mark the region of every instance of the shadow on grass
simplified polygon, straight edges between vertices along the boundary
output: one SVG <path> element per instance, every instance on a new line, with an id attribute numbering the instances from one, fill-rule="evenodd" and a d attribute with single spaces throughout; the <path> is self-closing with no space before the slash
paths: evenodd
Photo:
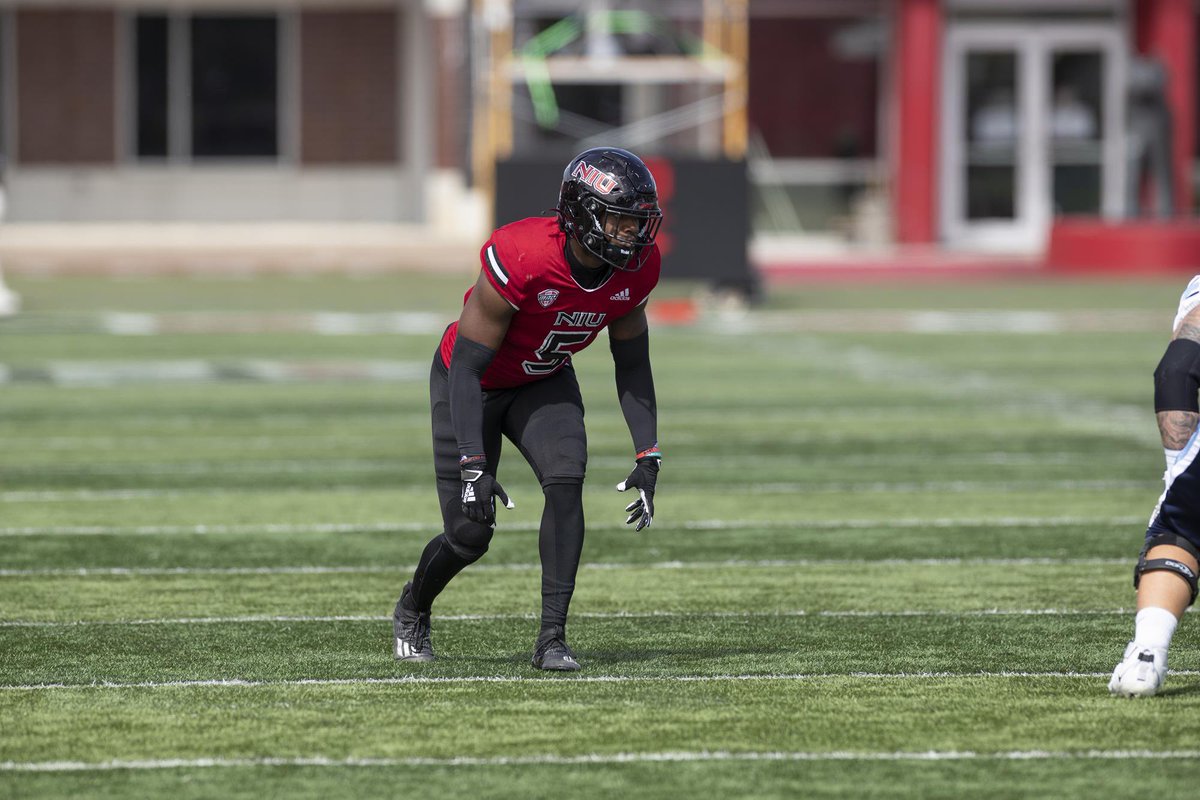
<path id="1" fill-rule="evenodd" d="M 735 651 L 655 648 L 633 650 L 587 649 L 573 648 L 585 673 L 629 672 L 636 673 L 648 666 L 667 667 L 674 671 L 693 672 L 696 666 L 703 673 L 702 666 L 717 658 L 764 656 L 778 652 L 769 648 L 741 648 Z M 512 670 L 528 671 L 531 675 L 542 672 L 530 666 L 534 648 L 530 645 L 527 649 L 517 648 L 511 654 L 471 655 L 457 655 L 454 661 L 461 667 L 475 670 L 475 674 L 510 674 Z"/>
<path id="2" fill-rule="evenodd" d="M 1181 686 L 1174 686 L 1166 688 L 1158 693 L 1158 697 L 1186 696 L 1200 694 L 1200 682 L 1195 682 Z"/>

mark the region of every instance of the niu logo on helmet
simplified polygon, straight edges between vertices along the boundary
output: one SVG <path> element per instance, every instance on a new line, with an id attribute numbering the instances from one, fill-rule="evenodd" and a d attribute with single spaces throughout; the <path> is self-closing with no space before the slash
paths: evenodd
<path id="1" fill-rule="evenodd" d="M 580 162 L 572 172 L 572 176 L 591 186 L 598 192 L 602 194 L 610 194 L 617 185 L 617 180 L 611 176 L 588 164 Z"/>

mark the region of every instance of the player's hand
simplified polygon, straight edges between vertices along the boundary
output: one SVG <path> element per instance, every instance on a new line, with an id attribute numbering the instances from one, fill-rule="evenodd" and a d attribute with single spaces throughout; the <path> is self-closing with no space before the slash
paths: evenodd
<path id="1" fill-rule="evenodd" d="M 635 524 L 635 531 L 639 531 L 652 524 L 654 512 L 654 496 L 657 477 L 660 467 L 660 459 L 656 457 L 644 457 L 637 460 L 635 467 L 626 479 L 616 486 L 618 491 L 624 492 L 630 489 L 637 489 L 639 497 L 627 506 L 625 510 L 629 514 L 625 524 Z"/>
<path id="2" fill-rule="evenodd" d="M 515 507 L 500 484 L 489 471 L 486 460 L 481 457 L 463 457 L 460 463 L 462 509 L 465 515 L 474 522 L 489 525 L 495 522 L 495 497 L 499 498 L 509 510 Z"/>

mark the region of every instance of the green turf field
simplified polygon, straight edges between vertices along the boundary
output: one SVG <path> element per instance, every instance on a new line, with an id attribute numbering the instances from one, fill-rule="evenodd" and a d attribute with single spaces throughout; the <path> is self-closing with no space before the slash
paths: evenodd
<path id="1" fill-rule="evenodd" d="M 617 406 L 604 342 L 577 358 L 589 422 L 588 535 L 569 634 L 585 671 L 573 676 L 544 676 L 528 666 L 539 611 L 537 541 L 541 492 L 512 447 L 500 473 L 518 508 L 502 515 L 491 553 L 452 584 L 434 609 L 435 665 L 399 665 L 390 658 L 390 610 L 423 545 L 439 528 L 430 464 L 426 380 L 431 352 L 471 276 L 115 279 L 15 278 L 28 313 L 0 324 L 0 797 L 912 797 L 1182 797 L 1200 775 L 1200 630 L 1187 619 L 1176 636 L 1166 693 L 1144 702 L 1110 699 L 1106 679 L 1132 630 L 1130 567 L 1162 482 L 1150 380 L 1186 277 L 1140 282 L 997 281 L 779 287 L 752 313 L 706 311 L 693 326 L 656 326 L 652 338 L 665 458 L 653 528 L 635 535 L 621 525 L 627 499 L 612 489 L 631 468 L 631 445 Z M 664 285 L 661 297 L 690 296 L 694 286 Z"/>

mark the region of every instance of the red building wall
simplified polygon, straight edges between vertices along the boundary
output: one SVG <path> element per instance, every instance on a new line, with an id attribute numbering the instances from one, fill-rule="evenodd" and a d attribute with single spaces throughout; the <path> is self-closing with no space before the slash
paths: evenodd
<path id="1" fill-rule="evenodd" d="M 436 76 L 434 103 L 436 123 L 434 165 L 440 168 L 462 168 L 466 150 L 464 138 L 464 114 L 465 94 L 468 90 L 465 73 L 466 69 L 465 34 L 463 19 L 456 17 L 435 17 L 432 22 Z"/>
<path id="2" fill-rule="evenodd" d="M 50 10 L 21 10 L 16 13 L 16 49 L 17 161 L 26 164 L 110 164 L 116 161 L 116 123 L 115 12 L 108 10 L 62 9 Z"/>
<path id="3" fill-rule="evenodd" d="M 751 126 L 760 131 L 772 156 L 784 158 L 829 158 L 839 156 L 872 157 L 876 154 L 878 86 L 878 62 L 874 59 L 848 59 L 835 52 L 834 37 L 838 31 L 861 21 L 854 18 L 757 18 L 751 18 L 749 50 L 749 116 Z"/>
<path id="4" fill-rule="evenodd" d="M 301 14 L 300 39 L 301 81 L 300 138 L 301 160 L 307 164 L 379 163 L 396 161 L 398 152 L 398 21 L 395 11 L 307 11 Z"/>
<path id="5" fill-rule="evenodd" d="M 943 20 L 940 0 L 899 0 L 893 26 L 892 87 L 896 121 L 892 128 L 892 200 L 895 240 L 902 244 L 930 244 L 938 239 L 936 219 L 938 199 L 936 186 L 939 154 L 938 132 Z"/>

